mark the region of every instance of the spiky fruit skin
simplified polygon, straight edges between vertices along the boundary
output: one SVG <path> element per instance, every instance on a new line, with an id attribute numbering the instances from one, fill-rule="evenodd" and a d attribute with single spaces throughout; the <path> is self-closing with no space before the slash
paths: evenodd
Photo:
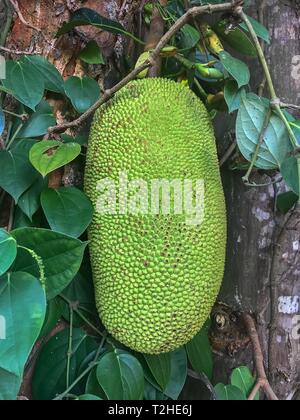
<path id="1" fill-rule="evenodd" d="M 105 327 L 121 343 L 139 352 L 157 354 L 171 351 L 190 341 L 201 328 L 209 315 L 218 293 L 224 271 L 226 236 L 226 213 L 213 130 L 209 116 L 204 106 L 188 88 L 169 80 L 157 78 L 134 81 L 121 90 L 113 99 L 96 113 L 90 135 L 85 176 L 85 190 L 95 206 L 98 198 L 97 182 L 104 178 L 110 178 L 118 184 L 120 171 L 127 171 L 130 179 L 143 179 L 150 183 L 154 179 L 203 179 L 205 184 L 205 215 L 203 223 L 198 226 L 186 225 L 186 214 L 157 215 L 147 214 L 100 214 L 96 212 L 89 233 L 91 257 L 98 311 Z"/>

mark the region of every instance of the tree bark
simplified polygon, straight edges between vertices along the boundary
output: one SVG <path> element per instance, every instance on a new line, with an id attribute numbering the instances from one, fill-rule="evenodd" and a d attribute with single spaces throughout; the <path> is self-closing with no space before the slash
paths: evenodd
<path id="1" fill-rule="evenodd" d="M 276 210 L 276 196 L 287 189 L 283 182 L 259 188 L 245 187 L 241 179 L 242 174 L 225 170 L 224 181 L 227 200 L 229 231 L 226 272 L 222 290 L 219 299 L 231 308 L 225 308 L 226 327 L 220 330 L 214 323 L 213 341 L 222 343 L 222 355 L 216 355 L 216 363 L 215 380 L 226 381 L 232 368 L 245 364 L 252 365 L 252 347 L 246 346 L 240 331 L 231 319 L 232 310 L 252 312 L 256 316 L 261 342 L 264 350 L 265 364 L 274 390 L 281 399 L 290 399 L 297 395 L 300 379 L 300 338 L 299 334 L 300 292 L 300 247 L 299 243 L 300 225 L 300 210 L 299 205 L 285 217 Z M 269 28 L 272 39 L 270 45 L 266 46 L 266 53 L 278 95 L 285 102 L 299 104 L 300 94 L 300 27 L 299 23 L 300 11 L 299 2 L 292 1 L 268 0 L 265 4 L 264 10 L 260 10 L 264 18 L 264 24 Z M 258 88 L 263 78 L 256 61 L 252 63 L 252 87 L 254 91 Z M 256 173 L 254 180 L 257 184 L 264 184 L 275 180 L 274 176 Z M 258 0 L 252 7 L 251 15 L 257 19 L 262 1 Z M 219 139 L 224 140 L 224 126 L 218 125 L 217 130 Z M 228 355 L 228 348 L 236 347 L 239 352 L 234 355 Z M 224 305 L 215 307 L 215 313 L 224 311 Z M 232 127 L 227 119 L 228 129 Z"/>

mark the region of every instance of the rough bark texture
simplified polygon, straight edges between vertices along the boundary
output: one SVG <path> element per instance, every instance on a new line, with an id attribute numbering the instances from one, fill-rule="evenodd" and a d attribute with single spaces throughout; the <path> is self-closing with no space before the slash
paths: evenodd
<path id="1" fill-rule="evenodd" d="M 227 263 L 226 273 L 220 300 L 236 310 L 249 310 L 255 314 L 264 351 L 266 365 L 273 387 L 281 399 L 294 398 L 300 381 L 300 339 L 299 335 L 300 257 L 299 251 L 300 213 L 299 206 L 285 218 L 275 210 L 276 195 L 286 187 L 281 183 L 257 189 L 245 187 L 242 182 L 240 173 L 224 171 L 224 179 L 228 210 L 229 228 Z M 263 13 L 265 25 L 269 28 L 272 38 L 272 44 L 266 48 L 266 53 L 278 94 L 286 102 L 299 104 L 300 93 L 300 27 L 299 23 L 300 11 L 299 2 L 291 1 L 268 0 Z M 245 364 L 251 365 L 252 355 L 250 347 L 240 346 L 240 333 L 232 324 L 230 317 L 231 310 L 227 309 L 229 313 L 226 317 L 225 327 L 219 328 L 215 322 L 213 332 L 217 341 L 222 341 L 222 337 L 236 336 L 237 347 L 243 347 L 234 357 L 227 355 L 216 355 L 216 380 L 225 381 L 232 368 Z M 262 76 L 255 61 L 252 65 L 254 76 L 252 82 L 254 90 L 261 83 Z M 254 179 L 255 183 L 262 184 L 274 180 L 274 176 L 268 176 L 257 173 Z M 257 17 L 261 0 L 252 9 L 252 17 Z M 217 131 L 225 130 L 219 125 Z M 224 132 L 219 134 L 219 138 L 224 137 Z M 215 310 L 219 311 L 218 305 Z"/>
<path id="2" fill-rule="evenodd" d="M 221 304 L 214 309 L 212 339 L 216 353 L 216 365 L 215 380 L 226 382 L 233 367 L 252 364 L 252 351 L 239 314 L 240 310 L 253 312 L 257 320 L 266 362 L 274 388 L 280 398 L 287 399 L 300 394 L 298 388 L 300 380 L 300 336 L 295 333 L 297 321 L 299 325 L 300 267 L 300 208 L 296 209 L 285 218 L 275 211 L 275 199 L 279 191 L 284 191 L 284 185 L 280 184 L 257 189 L 246 188 L 241 181 L 242 174 L 225 169 L 223 174 L 227 200 L 229 227 L 227 265 L 224 283 L 220 298 Z M 126 43 L 124 39 L 92 28 L 79 28 L 74 35 L 66 35 L 59 40 L 55 39 L 55 33 L 64 21 L 68 20 L 71 11 L 83 6 L 90 7 L 111 18 L 119 20 L 130 30 L 136 22 L 134 16 L 140 5 L 140 1 L 102 0 L 62 0 L 58 1 L 18 0 L 20 8 L 26 20 L 41 29 L 46 36 L 46 40 L 37 32 L 23 25 L 16 16 L 7 43 L 7 48 L 39 51 L 53 61 L 64 76 L 80 74 L 85 70 L 77 57 L 80 50 L 88 40 L 94 39 L 98 41 L 107 60 L 107 67 L 96 66 L 88 69 L 89 74 L 99 76 L 100 85 L 110 86 L 117 80 L 120 67 L 118 57 L 122 57 Z M 269 27 L 272 37 L 272 44 L 267 47 L 267 54 L 278 94 L 285 102 L 300 103 L 300 29 L 299 24 L 300 10 L 299 1 L 267 0 L 264 12 L 265 25 Z M 233 126 L 233 121 L 226 117 L 216 127 L 219 143 L 229 146 L 227 133 Z M 200 381 L 190 380 L 183 397 L 195 399 L 199 397 Z M 68 185 L 77 182 L 78 170 L 68 166 L 62 181 Z M 254 90 L 260 83 L 262 78 L 257 61 L 252 61 Z M 270 182 L 274 177 L 257 173 L 254 180 L 258 183 Z M 63 118 L 60 111 L 62 104 L 53 99 L 58 121 Z M 253 5 L 252 15 L 257 18 L 259 1 Z M 0 21 L 2 16 L 0 8 Z"/>

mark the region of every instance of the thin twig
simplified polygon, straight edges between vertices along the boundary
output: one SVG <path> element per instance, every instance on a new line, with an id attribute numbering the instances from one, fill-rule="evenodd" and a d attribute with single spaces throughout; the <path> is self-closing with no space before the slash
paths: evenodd
<path id="1" fill-rule="evenodd" d="M 89 365 L 87 369 L 85 369 L 83 373 L 69 386 L 67 390 L 55 398 L 54 400 L 63 400 L 73 389 L 85 376 L 89 374 L 92 369 L 97 366 L 99 357 L 106 341 L 106 337 L 105 335 L 102 339 L 94 359 L 92 363 Z"/>
<path id="2" fill-rule="evenodd" d="M 236 149 L 237 145 L 237 144 L 236 140 L 234 140 L 227 150 L 224 155 L 220 161 L 220 167 L 224 166 L 224 165 L 232 155 Z"/>
<path id="3" fill-rule="evenodd" d="M 41 33 L 41 29 L 36 27 L 30 23 L 26 21 L 26 20 L 23 15 L 21 11 L 18 3 L 17 0 L 9 0 L 15 11 L 17 13 L 18 17 L 23 24 L 28 27 L 40 33 Z"/>
<path id="4" fill-rule="evenodd" d="M 280 106 L 283 108 L 288 108 L 298 110 L 300 110 L 300 105 L 290 104 L 288 104 L 281 102 Z"/>
<path id="5" fill-rule="evenodd" d="M 278 399 L 271 386 L 266 375 L 264 364 L 264 360 L 262 351 L 258 335 L 256 328 L 255 323 L 251 315 L 245 313 L 241 316 L 243 316 L 243 320 L 249 336 L 251 340 L 253 348 L 254 358 L 257 374 L 257 382 L 253 390 L 250 395 L 249 399 L 253 399 L 256 395 L 259 390 L 263 389 L 268 399 L 271 400 L 277 401 Z"/>
<path id="6" fill-rule="evenodd" d="M 49 134 L 62 133 L 68 129 L 78 127 L 83 123 L 101 106 L 105 103 L 117 92 L 131 81 L 135 79 L 142 71 L 152 66 L 156 61 L 162 50 L 177 32 L 192 18 L 203 14 L 230 11 L 231 9 L 234 13 L 237 5 L 241 4 L 241 1 L 233 0 L 234 1 L 221 4 L 209 5 L 194 7 L 190 9 L 176 21 L 172 27 L 166 32 L 159 42 L 147 61 L 137 68 L 132 71 L 128 75 L 112 88 L 104 92 L 103 96 L 86 112 L 74 121 L 55 126 L 48 129 Z"/>
<path id="7" fill-rule="evenodd" d="M 0 45 L 0 50 L 7 53 L 11 54 L 20 55 L 37 55 L 40 53 L 38 52 L 25 51 L 19 50 L 15 50 L 1 46 Z"/>

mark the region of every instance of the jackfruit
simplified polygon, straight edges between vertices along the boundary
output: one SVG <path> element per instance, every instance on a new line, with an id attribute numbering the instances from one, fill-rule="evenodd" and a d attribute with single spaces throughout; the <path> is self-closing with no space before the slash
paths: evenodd
<path id="1" fill-rule="evenodd" d="M 226 213 L 213 130 L 206 108 L 188 87 L 163 78 L 150 78 L 131 82 L 96 112 L 89 139 L 85 177 L 85 190 L 97 210 L 89 230 L 90 250 L 97 306 L 101 320 L 111 335 L 128 347 L 142 353 L 157 354 L 171 351 L 190 341 L 207 320 L 220 288 L 224 270 L 226 239 Z M 197 188 L 189 194 L 187 186 L 200 184 L 204 191 L 204 214 L 202 206 L 202 216 L 193 220 L 192 211 L 180 204 L 183 195 L 187 199 L 190 194 L 190 202 L 197 203 Z M 162 179 L 165 187 L 169 181 L 170 189 L 158 189 L 158 200 L 149 185 L 161 185 Z M 182 192 L 174 187 L 182 185 Z"/>

